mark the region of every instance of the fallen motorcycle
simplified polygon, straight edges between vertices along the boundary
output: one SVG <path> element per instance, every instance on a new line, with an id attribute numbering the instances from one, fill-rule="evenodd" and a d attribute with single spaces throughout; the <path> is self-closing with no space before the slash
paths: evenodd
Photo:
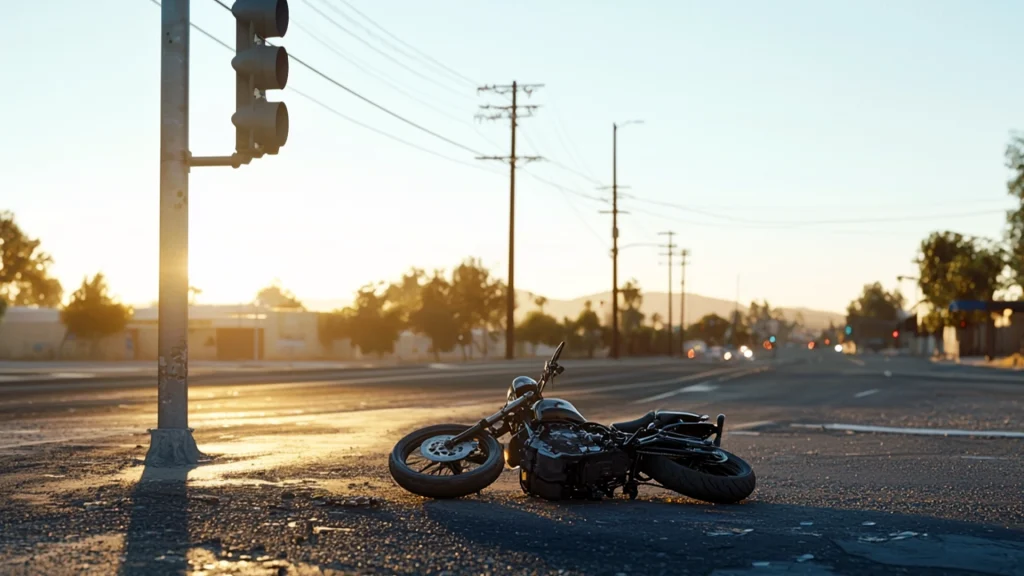
<path id="1" fill-rule="evenodd" d="M 697 500 L 715 503 L 736 503 L 748 497 L 755 488 L 756 478 L 750 464 L 720 447 L 726 417 L 720 414 L 712 424 L 706 415 L 672 411 L 652 411 L 637 419 L 608 426 L 589 421 L 567 400 L 543 397 L 544 390 L 565 368 L 557 363 L 564 346 L 563 341 L 545 364 L 539 382 L 523 375 L 512 380 L 503 409 L 473 425 L 442 424 L 419 429 L 402 438 L 392 450 L 388 466 L 393 479 L 407 491 L 430 498 L 455 498 L 479 492 L 497 480 L 505 465 L 519 469 L 520 486 L 527 494 L 551 500 L 612 497 L 617 487 L 634 500 L 641 484 L 659 485 Z M 504 449 L 497 439 L 507 434 L 511 435 Z"/>

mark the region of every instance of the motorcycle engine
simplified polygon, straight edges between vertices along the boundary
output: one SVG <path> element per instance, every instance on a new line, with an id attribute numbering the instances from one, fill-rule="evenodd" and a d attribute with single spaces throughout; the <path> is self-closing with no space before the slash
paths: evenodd
<path id="1" fill-rule="evenodd" d="M 534 436 L 524 443 L 520 465 L 520 485 L 527 494 L 553 500 L 585 498 L 598 499 L 605 495 L 611 495 L 613 489 L 624 483 L 631 464 L 629 456 L 618 448 L 609 438 L 597 431 L 590 431 L 573 422 L 546 423 Z"/>

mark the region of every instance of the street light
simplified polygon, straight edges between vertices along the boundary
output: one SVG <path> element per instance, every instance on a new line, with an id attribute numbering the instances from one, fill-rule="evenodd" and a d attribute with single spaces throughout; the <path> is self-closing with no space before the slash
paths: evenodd
<path id="1" fill-rule="evenodd" d="M 611 354 L 612 358 L 619 358 L 618 296 L 618 238 L 617 217 L 618 213 L 617 200 L 617 133 L 619 128 L 634 124 L 643 124 L 644 120 L 634 119 L 619 124 L 613 122 L 613 206 L 612 210 L 613 220 L 612 232 L 613 240 L 612 256 L 613 260 L 612 322 L 612 347 Z"/>

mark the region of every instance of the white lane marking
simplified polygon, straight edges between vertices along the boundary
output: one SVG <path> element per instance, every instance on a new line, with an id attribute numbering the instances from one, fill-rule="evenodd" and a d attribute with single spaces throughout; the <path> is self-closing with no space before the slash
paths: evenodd
<path id="1" fill-rule="evenodd" d="M 877 389 L 870 389 L 858 393 L 854 395 L 854 398 L 863 398 L 879 392 L 879 390 Z"/>
<path id="2" fill-rule="evenodd" d="M 865 366 L 866 362 L 865 361 L 860 359 L 847 356 L 845 357 L 851 362 L 857 365 L 861 366 Z"/>
<path id="3" fill-rule="evenodd" d="M 663 400 L 683 393 L 694 392 L 709 392 L 718 388 L 712 384 L 709 380 L 704 382 L 633 401 L 632 404 L 639 404 L 653 402 Z M 754 369 L 740 369 L 724 370 L 724 374 L 716 379 L 717 382 L 723 382 L 749 375 L 756 374 L 768 370 L 770 367 L 759 367 Z M 670 381 L 658 383 L 642 384 L 644 386 L 673 383 Z M 708 376 L 714 373 L 706 373 L 698 376 Z"/>
<path id="4" fill-rule="evenodd" d="M 892 377 L 892 372 L 888 370 L 885 370 L 882 374 L 886 377 Z"/>
<path id="5" fill-rule="evenodd" d="M 726 432 L 726 435 L 737 435 L 756 436 L 760 436 L 761 433 L 756 431 L 732 430 Z"/>
<path id="6" fill-rule="evenodd" d="M 718 388 L 707 381 L 696 384 L 685 387 L 634 401 L 633 404 L 659 401 L 682 393 L 693 392 L 709 392 Z"/>
<path id="7" fill-rule="evenodd" d="M 743 423 L 732 425 L 727 425 L 727 430 L 745 430 L 753 428 L 758 428 L 775 424 L 775 421 L 756 421 Z"/>
<path id="8" fill-rule="evenodd" d="M 987 456 L 983 456 L 965 455 L 960 457 L 963 459 L 974 460 L 992 461 L 990 460 L 1004 460 L 1008 459 L 1003 457 Z"/>
<path id="9" fill-rule="evenodd" d="M 835 423 L 823 424 L 802 424 L 794 423 L 789 425 L 794 428 L 823 429 L 828 430 L 915 435 L 941 436 L 978 437 L 1003 438 L 1015 438 L 1024 439 L 1024 432 L 997 430 L 970 430 L 926 428 L 906 428 Z"/>

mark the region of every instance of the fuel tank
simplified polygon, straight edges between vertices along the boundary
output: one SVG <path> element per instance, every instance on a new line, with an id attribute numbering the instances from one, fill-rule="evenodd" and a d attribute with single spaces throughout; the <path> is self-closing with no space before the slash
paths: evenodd
<path id="1" fill-rule="evenodd" d="M 585 423 L 586 419 L 571 403 L 565 400 L 553 398 L 539 400 L 533 406 L 533 411 L 535 420 L 541 422 L 564 421 L 579 423 Z"/>

